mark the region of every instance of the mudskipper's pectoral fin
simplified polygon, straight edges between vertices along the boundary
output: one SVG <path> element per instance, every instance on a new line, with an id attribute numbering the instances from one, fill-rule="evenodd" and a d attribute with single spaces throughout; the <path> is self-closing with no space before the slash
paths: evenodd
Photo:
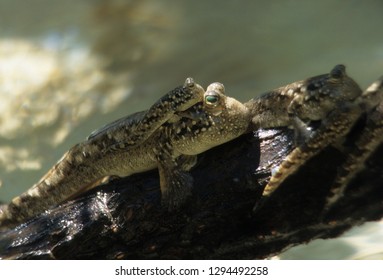
<path id="1" fill-rule="evenodd" d="M 182 206 L 191 194 L 193 185 L 193 178 L 188 171 L 192 166 L 195 162 L 196 157 L 187 156 L 181 156 L 175 161 L 173 160 L 171 165 L 169 162 L 160 162 L 158 168 L 159 170 L 162 199 L 162 206 L 166 208 L 170 211 L 174 210 Z"/>
<path id="2" fill-rule="evenodd" d="M 161 187 L 162 199 L 162 205 L 170 211 L 174 210 L 180 207 L 187 199 L 191 194 L 191 189 L 193 185 L 193 180 L 192 176 L 188 173 L 184 171 L 180 170 L 173 170 L 173 172 L 170 172 L 161 167 L 159 168 L 160 176 Z"/>

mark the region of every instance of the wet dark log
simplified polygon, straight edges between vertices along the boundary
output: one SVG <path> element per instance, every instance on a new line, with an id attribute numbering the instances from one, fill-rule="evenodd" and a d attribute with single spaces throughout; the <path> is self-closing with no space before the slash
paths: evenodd
<path id="1" fill-rule="evenodd" d="M 262 131 L 245 135 L 231 142 L 213 149 L 200 156 L 198 163 L 192 172 L 195 179 L 193 195 L 185 206 L 177 212 L 169 213 L 161 209 L 158 173 L 154 171 L 121 179 L 116 179 L 54 209 L 14 229 L 0 234 L 0 257 L 20 259 L 263 259 L 279 253 L 287 248 L 318 238 L 330 238 L 338 236 L 349 228 L 367 221 L 380 219 L 383 215 L 383 191 L 382 184 L 383 148 L 378 149 L 368 162 L 368 168 L 352 181 L 346 194 L 335 206 L 332 212 L 325 217 L 321 215 L 326 197 L 339 165 L 343 162 L 346 156 L 331 146 L 311 160 L 293 176 L 289 177 L 260 211 L 254 214 L 252 210 L 270 176 L 271 171 L 286 155 L 292 148 L 293 135 L 288 129 Z"/>

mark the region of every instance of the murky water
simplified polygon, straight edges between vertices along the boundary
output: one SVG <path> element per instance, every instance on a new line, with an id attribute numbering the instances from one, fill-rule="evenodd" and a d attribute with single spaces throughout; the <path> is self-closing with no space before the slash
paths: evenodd
<path id="1" fill-rule="evenodd" d="M 179 1 L 65 0 L 32 0 L 28 1 L 0 0 L 0 184 L 0 199 L 5 202 L 31 186 L 55 163 L 68 148 L 85 138 L 91 131 L 119 117 L 144 109 L 169 90 L 182 83 L 186 77 L 191 76 L 204 86 L 216 80 L 224 83 L 228 94 L 245 101 L 267 90 L 310 76 L 327 72 L 337 63 L 346 63 L 348 73 L 364 87 L 383 74 L 383 36 L 379 33 L 383 22 L 381 1 L 265 1 Z M 374 232 L 382 233 L 381 226 L 373 226 Z M 365 243 L 374 245 L 374 237 Z M 334 257 L 346 258 L 345 254 Z M 302 259 L 301 255 L 291 255 Z"/>

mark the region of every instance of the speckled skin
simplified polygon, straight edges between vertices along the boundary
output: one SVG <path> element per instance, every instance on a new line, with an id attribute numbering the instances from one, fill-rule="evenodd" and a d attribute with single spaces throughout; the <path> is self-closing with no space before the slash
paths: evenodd
<path id="1" fill-rule="evenodd" d="M 369 122 L 362 136 L 356 144 L 357 148 L 351 151 L 348 160 L 340 168 L 332 190 L 332 196 L 328 198 L 326 209 L 330 209 L 332 203 L 342 196 L 347 184 L 363 166 L 366 159 L 382 141 L 381 133 L 383 124 L 382 108 L 383 92 L 383 77 L 376 82 L 363 93 L 355 81 L 348 77 L 344 65 L 336 65 L 329 74 L 317 76 L 303 81 L 297 82 L 264 94 L 259 98 L 250 101 L 245 104 L 252 112 L 252 125 L 256 128 L 264 128 L 280 126 L 291 126 L 295 131 L 298 138 L 297 146 L 284 160 L 275 171 L 264 189 L 262 198 L 253 209 L 258 211 L 264 203 L 290 175 L 294 173 L 311 158 L 329 145 L 336 145 L 351 129 L 362 113 L 367 113 Z M 320 125 L 314 132 L 308 131 L 307 124 L 312 121 L 321 121 Z"/>
<path id="2" fill-rule="evenodd" d="M 304 122 L 311 121 L 322 120 L 326 118 L 329 112 L 343 105 L 356 99 L 362 92 L 360 88 L 354 80 L 347 76 L 344 65 L 338 65 L 333 68 L 329 74 L 320 75 L 301 81 L 296 82 L 263 94 L 259 97 L 253 99 L 244 104 L 251 110 L 253 116 L 252 123 L 255 128 L 268 128 L 286 126 L 294 126 L 294 118 L 298 118 Z"/>
<path id="3" fill-rule="evenodd" d="M 114 122 L 92 133 L 87 140 L 72 147 L 52 169 L 36 184 L 26 192 L 13 199 L 11 203 L 0 211 L 0 228 L 6 228 L 24 221 L 65 200 L 93 184 L 104 177 L 113 175 L 126 176 L 158 168 L 162 195 L 162 204 L 170 210 L 177 208 L 185 201 L 190 194 L 193 181 L 191 176 L 188 172 L 196 161 L 196 155 L 218 145 L 238 137 L 246 131 L 250 122 L 250 114 L 248 109 L 235 99 L 225 96 L 223 85 L 218 83 L 211 84 L 205 93 L 202 87 L 195 83 L 192 79 L 188 78 L 183 87 L 179 87 L 170 92 L 153 105 L 149 110 L 137 113 Z"/>
<path id="4" fill-rule="evenodd" d="M 361 112 L 366 113 L 367 122 L 364 129 L 354 144 L 354 148 L 348 151 L 346 160 L 338 170 L 338 174 L 328 197 L 327 197 L 323 215 L 330 211 L 335 203 L 343 196 L 349 183 L 358 173 L 366 167 L 365 163 L 372 154 L 383 142 L 383 76 L 364 91 L 362 95 L 355 101 L 356 107 L 354 118 L 357 119 L 359 113 Z"/>
<path id="5" fill-rule="evenodd" d="M 346 130 L 345 126 L 351 127 L 351 124 L 347 122 L 348 117 L 346 116 L 342 123 L 331 120 L 333 115 L 349 107 L 362 94 L 362 90 L 354 80 L 347 76 L 344 65 L 337 65 L 327 74 L 317 76 L 301 81 L 293 83 L 264 94 L 259 98 L 249 101 L 245 105 L 250 108 L 253 116 L 252 123 L 255 128 L 265 128 L 283 126 L 290 126 L 296 131 L 297 148 L 291 152 L 289 156 L 284 160 L 273 175 L 263 192 L 264 197 L 270 196 L 287 177 L 294 172 L 311 157 L 328 144 L 333 139 L 324 137 L 324 132 L 318 132 L 333 127 L 335 133 L 340 133 Z M 318 121 L 322 121 L 321 127 L 313 134 L 307 130 L 307 124 L 312 121 Z"/>
<path id="6" fill-rule="evenodd" d="M 55 205 L 72 196 L 96 181 L 108 175 L 126 176 L 131 174 L 145 171 L 156 167 L 156 159 L 152 146 L 157 145 L 156 140 L 158 133 L 154 134 L 161 125 L 173 117 L 175 113 L 184 111 L 203 100 L 204 89 L 193 81 L 193 79 L 187 78 L 183 86 L 174 89 L 160 99 L 148 110 L 131 115 L 118 120 L 92 133 L 87 140 L 72 147 L 52 169 L 36 184 L 30 189 L 16 198 L 5 208 L 0 211 L 0 228 L 21 222 Z"/>
<path id="7" fill-rule="evenodd" d="M 281 164 L 271 178 L 263 193 L 264 199 L 257 205 L 257 209 L 278 187 L 288 176 L 292 174 L 309 159 L 329 145 L 334 144 L 347 133 L 363 111 L 369 113 L 371 125 L 357 145 L 358 149 L 349 161 L 350 165 L 341 166 L 342 173 L 338 177 L 339 186 L 334 186 L 333 195 L 341 196 L 346 182 L 353 176 L 354 168 L 363 165 L 365 159 L 381 141 L 381 137 L 377 136 L 382 130 L 382 114 L 383 78 L 363 93 L 358 85 L 346 74 L 344 65 L 337 65 L 327 74 L 314 77 L 282 87 L 264 94 L 243 104 L 236 100 L 225 95 L 224 85 L 214 82 L 205 91 L 191 79 L 187 79 L 184 86 L 176 89 L 163 97 L 147 111 L 138 113 L 116 121 L 91 134 L 86 141 L 75 146 L 30 190 L 13 200 L 6 209 L 0 210 L 0 228 L 19 223 L 59 203 L 102 178 L 109 175 L 125 176 L 157 168 L 159 172 L 163 205 L 170 210 L 178 208 L 190 196 L 193 179 L 188 171 L 195 164 L 197 155 L 211 148 L 231 140 L 251 130 L 284 126 L 291 126 L 296 133 L 297 146 Z M 319 128 L 312 132 L 306 126 L 312 121 L 321 121 Z M 328 204 L 332 203 L 333 199 L 329 198 Z"/>

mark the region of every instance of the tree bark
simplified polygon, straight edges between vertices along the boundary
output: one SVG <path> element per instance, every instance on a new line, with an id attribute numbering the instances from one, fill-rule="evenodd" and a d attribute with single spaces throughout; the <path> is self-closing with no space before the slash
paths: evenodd
<path id="1" fill-rule="evenodd" d="M 290 247 L 319 238 L 332 238 L 338 236 L 350 228 L 368 221 L 380 219 L 383 215 L 383 193 L 382 182 L 383 150 L 381 146 L 368 161 L 367 166 L 349 185 L 347 192 L 328 215 L 322 216 L 325 200 L 340 164 L 345 160 L 345 155 L 333 147 L 329 147 L 313 158 L 295 174 L 289 177 L 255 215 L 252 209 L 259 199 L 272 171 L 293 148 L 293 132 L 285 128 L 248 133 L 235 140 L 210 150 L 199 156 L 198 162 L 192 171 L 194 182 L 193 195 L 181 209 L 170 213 L 161 209 L 160 200 L 159 178 L 156 170 L 119 179 L 115 179 L 55 208 L 16 228 L 0 234 L 0 258 L 25 259 L 263 259 L 277 254 Z"/>

